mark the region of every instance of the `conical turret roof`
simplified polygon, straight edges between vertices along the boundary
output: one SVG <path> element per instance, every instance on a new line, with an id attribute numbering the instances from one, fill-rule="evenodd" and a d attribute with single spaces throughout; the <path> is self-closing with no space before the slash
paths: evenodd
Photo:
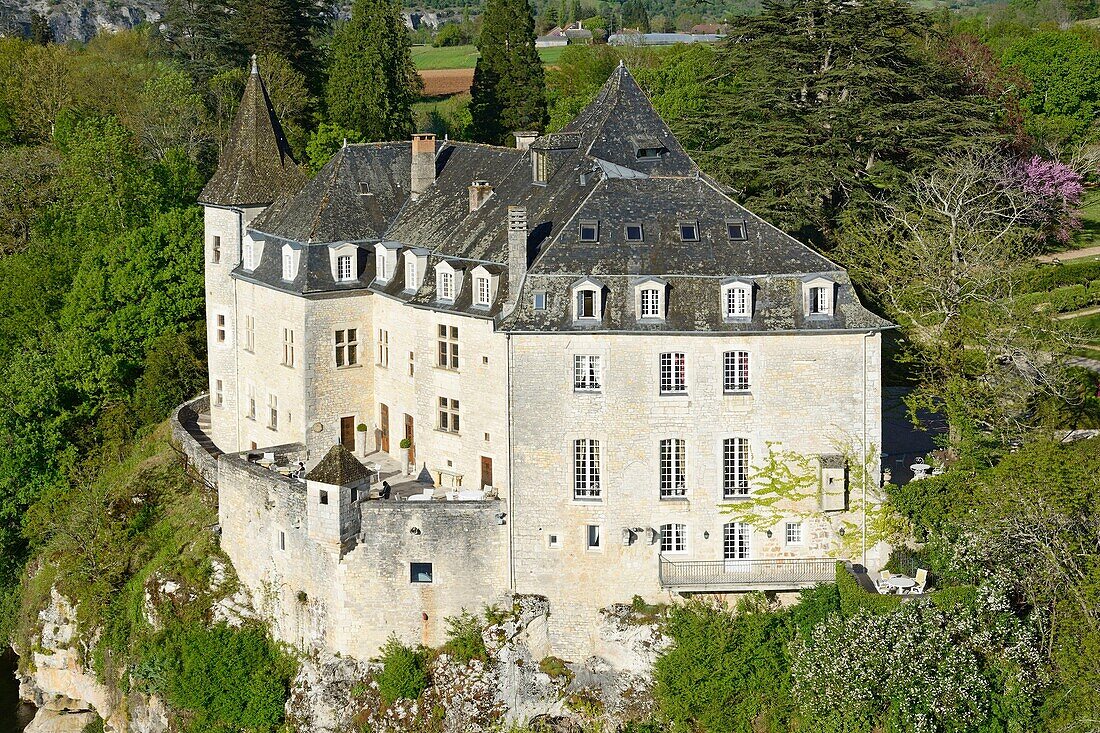
<path id="1" fill-rule="evenodd" d="M 336 486 L 349 486 L 369 478 L 370 473 L 366 467 L 356 459 L 347 448 L 340 444 L 335 444 L 322 460 L 307 474 L 305 479 Z"/>
<path id="2" fill-rule="evenodd" d="M 200 195 L 200 202 L 223 206 L 261 206 L 270 204 L 280 196 L 295 193 L 305 183 L 305 176 L 295 163 L 253 56 L 252 68 L 226 144 L 221 154 L 217 170 Z"/>

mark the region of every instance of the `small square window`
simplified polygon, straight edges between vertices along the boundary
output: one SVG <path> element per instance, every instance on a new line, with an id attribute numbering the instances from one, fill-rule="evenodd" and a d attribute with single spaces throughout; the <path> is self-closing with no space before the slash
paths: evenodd
<path id="1" fill-rule="evenodd" d="M 699 241 L 698 231 L 698 227 L 696 222 L 679 222 L 679 231 L 681 240 L 687 242 Z"/>
<path id="2" fill-rule="evenodd" d="M 329 496 L 327 490 L 320 490 L 319 495 L 319 503 L 322 505 L 328 505 L 329 501 Z"/>
<path id="3" fill-rule="evenodd" d="M 600 549 L 601 545 L 601 527 L 598 525 L 586 525 L 586 548 L 590 550 Z"/>
<path id="4" fill-rule="evenodd" d="M 738 241 L 746 239 L 746 228 L 744 222 L 736 221 L 726 221 L 727 234 L 729 239 Z"/>
<path id="5" fill-rule="evenodd" d="M 482 359 L 483 365 L 487 365 L 489 363 L 489 359 L 488 356 L 483 356 Z"/>
<path id="6" fill-rule="evenodd" d="M 432 563 L 418 562 L 412 562 L 410 565 L 410 583 L 433 583 L 433 568 Z"/>
<path id="7" fill-rule="evenodd" d="M 546 309 L 546 293 L 541 291 L 533 293 L 533 308 L 537 311 L 542 311 Z"/>
<path id="8" fill-rule="evenodd" d="M 625 236 L 627 241 L 632 242 L 639 242 L 643 241 L 643 226 L 639 223 L 633 223 L 625 225 Z"/>
<path id="9" fill-rule="evenodd" d="M 358 191 L 359 195 L 367 195 L 371 194 L 370 189 L 368 182 L 360 181 L 358 184 Z"/>
<path id="10" fill-rule="evenodd" d="M 579 226 L 580 240 L 583 242 L 594 242 L 598 241 L 599 233 L 599 226 L 598 221 L 582 221 Z"/>
<path id="11" fill-rule="evenodd" d="M 557 533 L 550 533 L 547 537 L 548 547 L 552 549 L 560 549 L 562 546 L 561 535 Z"/>

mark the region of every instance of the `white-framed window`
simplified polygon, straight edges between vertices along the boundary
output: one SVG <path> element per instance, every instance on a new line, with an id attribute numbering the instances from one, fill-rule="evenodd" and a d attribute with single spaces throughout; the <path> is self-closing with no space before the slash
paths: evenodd
<path id="1" fill-rule="evenodd" d="M 597 355 L 574 355 L 574 391 L 583 392 L 597 392 L 601 390 L 601 357 Z"/>
<path id="2" fill-rule="evenodd" d="M 586 550 L 601 550 L 602 534 L 600 525 L 586 525 L 585 536 L 586 534 Z"/>
<path id="3" fill-rule="evenodd" d="M 256 420 L 256 402 L 255 389 L 254 385 L 249 384 L 246 389 L 246 417 L 249 419 Z"/>
<path id="4" fill-rule="evenodd" d="M 749 492 L 750 452 L 748 439 L 743 437 L 723 439 L 723 495 L 725 499 L 747 496 Z"/>
<path id="5" fill-rule="evenodd" d="M 226 320 L 226 316 L 223 314 L 217 314 L 215 318 L 215 338 L 217 343 L 225 343 L 227 335 Z"/>
<path id="6" fill-rule="evenodd" d="M 746 392 L 750 390 L 750 360 L 748 351 L 737 350 L 725 352 L 723 360 L 723 392 L 728 393 Z"/>
<path id="7" fill-rule="evenodd" d="M 364 196 L 367 195 L 371 195 L 370 187 L 368 182 L 364 181 L 358 181 L 358 195 Z"/>
<path id="8" fill-rule="evenodd" d="M 546 308 L 546 293 L 543 291 L 537 291 L 533 293 L 533 309 L 537 311 L 544 311 Z"/>
<path id="9" fill-rule="evenodd" d="M 377 348 L 377 365 L 384 367 L 388 367 L 389 355 L 389 349 L 388 330 L 382 329 L 378 329 Z"/>
<path id="10" fill-rule="evenodd" d="M 596 220 L 581 220 L 579 223 L 579 236 L 581 242 L 597 242 L 599 239 L 599 222 Z"/>
<path id="11" fill-rule="evenodd" d="M 458 338 L 459 332 L 457 327 L 438 324 L 438 354 L 437 365 L 441 368 L 455 370 L 459 369 L 459 347 Z"/>
<path id="12" fill-rule="evenodd" d="M 640 292 L 640 318 L 662 318 L 660 290 L 656 288 L 643 288 Z"/>
<path id="13" fill-rule="evenodd" d="M 277 395 L 269 393 L 268 398 L 269 422 L 268 427 L 274 430 L 278 430 L 278 410 Z"/>
<path id="14" fill-rule="evenodd" d="M 537 183 L 546 183 L 548 179 L 548 174 L 547 153 L 543 151 L 531 151 L 532 157 L 532 169 L 533 181 Z"/>
<path id="15" fill-rule="evenodd" d="M 417 287 L 418 283 L 417 262 L 415 257 L 410 256 L 406 258 L 405 273 L 405 285 L 407 290 Z"/>
<path id="16" fill-rule="evenodd" d="M 785 523 L 785 544 L 790 545 L 803 545 L 803 526 L 801 521 L 789 521 Z"/>
<path id="17" fill-rule="evenodd" d="M 578 439 L 573 442 L 574 454 L 574 499 L 583 500 L 601 499 L 600 469 L 600 444 L 598 439 Z"/>
<path id="18" fill-rule="evenodd" d="M 294 253 L 289 249 L 284 249 L 282 257 L 282 279 L 288 281 L 293 280 L 296 276 L 294 265 Z"/>
<path id="19" fill-rule="evenodd" d="M 411 351 L 408 354 L 408 376 L 410 377 L 414 376 L 415 370 L 415 352 Z"/>
<path id="20" fill-rule="evenodd" d="M 748 286 L 740 285 L 732 285 L 725 288 L 724 309 L 726 319 L 751 317 L 752 313 L 752 301 L 751 290 Z"/>
<path id="21" fill-rule="evenodd" d="M 687 528 L 685 524 L 679 523 L 669 523 L 660 526 L 660 551 L 663 553 L 679 553 L 686 552 L 687 548 Z"/>
<path id="22" fill-rule="evenodd" d="M 723 525 L 723 552 L 725 560 L 748 560 L 751 556 L 751 530 L 749 524 L 745 522 L 730 522 Z"/>
<path id="23" fill-rule="evenodd" d="M 660 354 L 660 365 L 659 388 L 661 394 L 683 394 L 687 393 L 686 372 L 686 355 L 681 352 L 666 352 Z"/>
<path id="24" fill-rule="evenodd" d="M 244 332 L 245 338 L 244 349 L 249 352 L 255 352 L 255 318 L 251 315 L 246 315 Z"/>
<path id="25" fill-rule="evenodd" d="M 734 220 L 726 220 L 726 227 L 728 239 L 732 241 L 742 241 L 746 239 L 746 225 L 744 221 Z"/>
<path id="26" fill-rule="evenodd" d="M 438 299 L 443 300 L 453 300 L 455 295 L 454 272 L 439 271 L 437 274 L 437 283 Z"/>
<path id="27" fill-rule="evenodd" d="M 355 279 L 354 264 L 354 256 L 350 254 L 337 256 L 337 272 L 339 281 L 345 282 L 350 281 Z"/>
<path id="28" fill-rule="evenodd" d="M 459 400 L 451 399 L 444 397 L 439 397 L 439 429 L 444 432 L 459 433 L 460 429 Z"/>
<path id="29" fill-rule="evenodd" d="M 212 264 L 220 264 L 221 260 L 221 237 L 216 235 L 212 237 Z"/>
<path id="30" fill-rule="evenodd" d="M 242 264 L 245 270 L 251 270 L 255 268 L 254 259 L 254 244 L 250 241 L 244 241 L 242 244 Z"/>
<path id="31" fill-rule="evenodd" d="M 358 365 L 358 329 L 354 328 L 336 330 L 334 336 L 335 358 L 337 368 Z"/>
<path id="32" fill-rule="evenodd" d="M 810 315 L 824 315 L 830 313 L 832 304 L 829 295 L 829 289 L 824 286 L 814 286 L 809 288 L 808 295 L 809 302 L 808 304 Z"/>
<path id="33" fill-rule="evenodd" d="M 214 380 L 214 406 L 220 407 L 224 406 L 224 384 L 222 379 L 219 378 Z"/>
<path id="34" fill-rule="evenodd" d="M 660 440 L 659 460 L 660 476 L 659 475 L 660 498 L 674 498 L 686 496 L 686 448 L 684 439 L 673 438 Z"/>
<path id="35" fill-rule="evenodd" d="M 592 290 L 586 289 L 577 291 L 577 317 L 583 319 L 594 319 L 598 317 L 597 312 L 597 293 Z"/>
<path id="36" fill-rule="evenodd" d="M 388 259 L 385 251 L 381 249 L 376 254 L 376 278 L 383 281 L 389 280 L 391 273 L 388 272 L 387 261 Z"/>
<path id="37" fill-rule="evenodd" d="M 295 363 L 295 339 L 294 330 L 285 327 L 282 329 L 283 335 L 283 365 L 290 367 L 294 367 Z"/>
<path id="38" fill-rule="evenodd" d="M 476 280 L 476 286 L 475 290 L 476 298 L 475 304 L 485 306 L 490 305 L 491 299 L 490 279 L 487 277 L 478 277 Z"/>
<path id="39" fill-rule="evenodd" d="M 688 242 L 694 242 L 699 241 L 699 234 L 698 223 L 695 221 L 682 221 L 678 223 L 678 228 L 681 241 Z"/>
<path id="40" fill-rule="evenodd" d="M 644 239 L 644 231 L 642 223 L 627 223 L 624 228 L 625 239 L 629 242 L 642 242 Z"/>

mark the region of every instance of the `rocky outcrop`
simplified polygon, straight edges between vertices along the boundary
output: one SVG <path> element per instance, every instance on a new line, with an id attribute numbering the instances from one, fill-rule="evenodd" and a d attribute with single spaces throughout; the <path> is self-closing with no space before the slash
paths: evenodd
<path id="1" fill-rule="evenodd" d="M 60 43 L 72 40 L 87 41 L 103 30 L 114 31 L 132 28 L 142 23 L 158 23 L 163 14 L 163 3 L 159 0 L 130 0 L 126 4 L 100 0 L 0 0 L 0 20 L 3 24 L 0 33 L 29 33 L 31 15 L 37 12 L 46 18 L 55 40 Z"/>

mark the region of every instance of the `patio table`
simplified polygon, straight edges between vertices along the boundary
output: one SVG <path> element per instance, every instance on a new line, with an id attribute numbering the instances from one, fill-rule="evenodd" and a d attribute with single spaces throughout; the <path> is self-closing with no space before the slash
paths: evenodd
<path id="1" fill-rule="evenodd" d="M 916 580 L 906 576 L 894 575 L 882 583 L 897 592 L 902 592 L 916 586 Z"/>

